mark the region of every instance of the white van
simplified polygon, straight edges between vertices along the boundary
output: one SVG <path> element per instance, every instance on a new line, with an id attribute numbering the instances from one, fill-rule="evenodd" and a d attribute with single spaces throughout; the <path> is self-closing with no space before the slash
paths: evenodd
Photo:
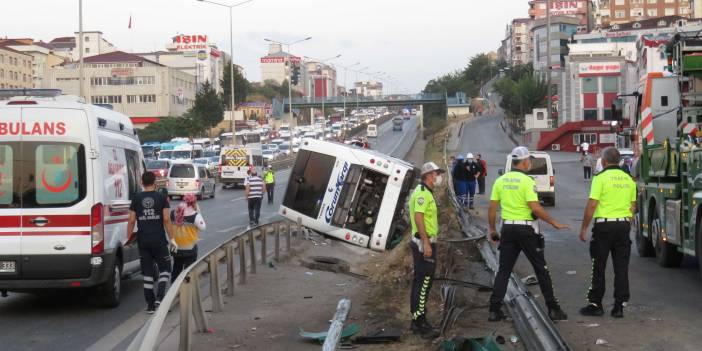
<path id="1" fill-rule="evenodd" d="M 133 271 L 139 268 L 139 255 L 136 243 L 127 243 L 127 224 L 131 197 L 140 189 L 140 175 L 144 172 L 142 149 L 129 117 L 104 108 L 84 103 L 76 96 L 60 96 L 60 91 L 54 91 L 54 97 L 16 97 L 0 102 L 0 292 L 15 291 L 27 291 L 56 288 L 94 288 L 101 304 L 108 307 L 116 307 L 120 302 L 121 276 L 128 271 Z"/>
<path id="2" fill-rule="evenodd" d="M 373 124 L 369 124 L 367 127 L 367 137 L 377 137 L 378 133 L 377 125 Z"/>
<path id="3" fill-rule="evenodd" d="M 176 146 L 173 151 L 171 158 L 173 160 L 189 160 L 203 157 L 204 153 L 204 150 L 201 144 L 182 144 Z"/>
<path id="4" fill-rule="evenodd" d="M 531 151 L 530 153 L 532 157 L 531 164 L 532 164 L 531 169 L 526 173 L 536 181 L 536 190 L 540 200 L 544 202 L 545 205 L 555 206 L 556 201 L 555 194 L 555 181 L 554 170 L 550 156 L 548 153 L 539 151 Z M 508 154 L 505 168 L 505 172 L 509 172 L 511 169 L 511 159 Z"/>

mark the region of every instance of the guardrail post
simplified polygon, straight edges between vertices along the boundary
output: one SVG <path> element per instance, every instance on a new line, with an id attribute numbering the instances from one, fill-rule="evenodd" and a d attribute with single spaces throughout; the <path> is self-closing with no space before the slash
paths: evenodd
<path id="1" fill-rule="evenodd" d="M 196 327 L 198 332 L 207 332 L 208 326 L 204 310 L 200 296 L 199 277 L 193 276 L 191 279 L 192 282 L 190 286 L 191 287 L 193 308 L 193 313 Z"/>
<path id="2" fill-rule="evenodd" d="M 257 273 L 256 272 L 256 263 L 255 242 L 255 233 L 252 229 L 252 231 L 249 231 L 248 235 L 249 239 L 250 257 L 251 266 L 250 271 L 253 274 Z"/>
<path id="3" fill-rule="evenodd" d="M 193 298 L 191 292 L 191 288 L 192 284 L 189 277 L 186 277 L 179 289 L 180 313 L 180 330 L 179 351 L 189 351 L 192 346 L 192 323 L 191 319 L 192 313 Z"/>
<path id="4" fill-rule="evenodd" d="M 238 237 L 239 259 L 240 279 L 239 281 L 242 285 L 246 283 L 246 269 L 245 246 L 245 242 L 246 238 L 243 236 Z"/>
<path id="5" fill-rule="evenodd" d="M 219 263 L 216 257 L 216 253 L 209 258 L 210 282 L 210 293 L 212 300 L 212 312 L 222 312 L 222 303 L 221 288 L 219 280 Z"/>
<path id="6" fill-rule="evenodd" d="M 234 249 L 234 244 L 229 244 L 226 248 L 226 254 L 227 276 L 227 296 L 234 296 L 235 283 L 234 279 L 236 274 L 235 272 Z"/>
<path id="7" fill-rule="evenodd" d="M 268 226 L 264 226 L 261 230 L 261 264 L 264 265 L 267 263 L 267 242 L 268 230 Z"/>
<path id="8" fill-rule="evenodd" d="M 297 241 L 301 240 L 302 228 L 302 219 L 298 217 L 297 222 L 295 240 Z"/>
<path id="9" fill-rule="evenodd" d="M 280 259 L 280 236 L 281 232 L 280 228 L 281 228 L 279 223 L 278 222 L 275 226 L 274 235 L 275 255 L 275 259 L 278 263 Z"/>
<path id="10" fill-rule="evenodd" d="M 287 224 L 287 232 L 286 249 L 288 253 L 291 251 L 292 230 L 292 224 L 293 223 L 289 222 Z"/>

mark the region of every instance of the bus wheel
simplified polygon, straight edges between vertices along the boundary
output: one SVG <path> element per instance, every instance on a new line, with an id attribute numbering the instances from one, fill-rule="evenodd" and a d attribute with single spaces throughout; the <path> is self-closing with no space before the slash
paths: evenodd
<path id="1" fill-rule="evenodd" d="M 634 223 L 632 223 L 632 228 L 635 232 L 634 235 L 637 252 L 640 257 L 653 257 L 655 254 L 651 239 L 643 236 L 643 232 L 640 223 L 640 214 L 638 213 L 634 215 Z M 648 236 L 652 236 L 650 232 Z"/>
<path id="2" fill-rule="evenodd" d="M 700 271 L 701 277 L 702 275 L 702 226 L 697 225 L 696 246 L 696 254 Z"/>
<path id="3" fill-rule="evenodd" d="M 683 255 L 678 251 L 676 246 L 669 243 L 663 239 L 661 222 L 657 207 L 655 208 L 650 227 L 656 255 L 656 260 L 660 266 L 669 268 L 678 267 L 682 264 Z"/>

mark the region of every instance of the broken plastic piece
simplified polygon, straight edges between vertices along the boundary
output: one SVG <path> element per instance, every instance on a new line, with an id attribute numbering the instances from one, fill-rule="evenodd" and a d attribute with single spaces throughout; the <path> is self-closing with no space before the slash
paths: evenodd
<path id="1" fill-rule="evenodd" d="M 537 285 L 538 283 L 538 281 L 535 275 L 530 275 L 526 277 L 521 279 L 524 284 L 529 285 Z"/>
<path id="2" fill-rule="evenodd" d="M 353 341 L 357 344 L 371 344 L 386 343 L 395 342 L 399 341 L 402 333 L 402 331 L 398 329 L 390 328 L 381 328 L 373 332 L 357 337 Z"/>
<path id="3" fill-rule="evenodd" d="M 307 332 L 300 328 L 299 334 L 303 339 L 316 341 L 322 343 L 326 338 L 329 331 L 315 332 Z M 350 337 L 356 334 L 360 331 L 360 327 L 357 324 L 353 323 L 343 329 L 341 335 L 342 339 Z"/>
<path id="4" fill-rule="evenodd" d="M 604 339 L 597 339 L 595 343 L 597 345 L 606 345 L 609 343 Z"/>

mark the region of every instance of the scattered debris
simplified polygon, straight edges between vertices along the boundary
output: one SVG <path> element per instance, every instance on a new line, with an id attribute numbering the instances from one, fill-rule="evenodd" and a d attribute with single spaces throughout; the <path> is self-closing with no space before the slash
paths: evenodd
<path id="1" fill-rule="evenodd" d="M 257 329 L 257 327 L 251 327 L 251 331 L 256 331 Z"/>
<path id="2" fill-rule="evenodd" d="M 590 324 L 586 324 L 585 327 L 590 328 L 598 327 L 601 326 L 597 323 L 592 323 Z"/>
<path id="3" fill-rule="evenodd" d="M 349 263 L 343 260 L 333 257 L 319 256 L 309 257 L 309 261 L 301 261 L 300 264 L 305 267 L 310 269 L 322 271 L 327 271 L 335 273 L 350 273 L 350 267 Z"/>
<path id="4" fill-rule="evenodd" d="M 337 284 L 336 285 L 336 286 L 341 287 L 345 286 L 348 284 L 346 283 L 339 283 Z"/>
<path id="5" fill-rule="evenodd" d="M 314 297 L 312 296 L 305 296 L 302 298 L 307 299 L 311 299 Z"/>
<path id="6" fill-rule="evenodd" d="M 310 340 L 321 343 L 325 340 L 328 334 L 328 331 L 316 332 L 307 332 L 300 328 L 299 334 L 303 339 Z M 344 339 L 348 338 L 360 332 L 360 328 L 357 324 L 353 323 L 343 329 L 341 334 L 341 338 Z"/>
<path id="7" fill-rule="evenodd" d="M 276 267 L 272 261 L 269 261 L 268 263 L 268 267 L 271 268 L 276 269 Z"/>
<path id="8" fill-rule="evenodd" d="M 578 272 L 574 271 L 567 271 L 566 274 L 569 275 L 574 275 Z"/>
<path id="9" fill-rule="evenodd" d="M 512 335 L 511 337 L 510 335 L 510 341 L 513 345 L 514 344 L 518 343 L 519 340 L 517 336 L 516 335 Z"/>
<path id="10" fill-rule="evenodd" d="M 308 271 L 304 273 L 306 274 L 304 275 L 313 276 L 314 274 L 315 273 Z"/>
<path id="11" fill-rule="evenodd" d="M 442 342 L 440 350 L 447 351 L 459 351 L 463 350 L 480 351 L 500 351 L 502 350 L 498 345 L 496 341 L 492 337 L 476 338 L 472 338 L 468 339 L 464 337 L 455 337 L 449 340 L 445 340 Z"/>
<path id="12" fill-rule="evenodd" d="M 608 344 L 607 340 L 603 339 L 597 339 L 595 343 L 595 345 L 606 345 Z"/>
<path id="13" fill-rule="evenodd" d="M 654 321 L 662 321 L 662 318 L 649 318 L 649 320 Z"/>
<path id="14" fill-rule="evenodd" d="M 402 331 L 398 329 L 392 328 L 380 328 L 373 332 L 365 334 L 354 339 L 353 342 L 357 344 L 371 344 L 388 343 L 395 342 L 399 341 L 402 333 Z"/>
<path id="15" fill-rule="evenodd" d="M 538 280 L 534 274 L 530 275 L 521 279 L 522 282 L 526 285 L 536 285 L 538 284 Z"/>
<path id="16" fill-rule="evenodd" d="M 506 340 L 505 340 L 504 336 L 500 335 L 497 335 L 495 338 L 496 342 L 501 345 L 505 344 Z"/>

